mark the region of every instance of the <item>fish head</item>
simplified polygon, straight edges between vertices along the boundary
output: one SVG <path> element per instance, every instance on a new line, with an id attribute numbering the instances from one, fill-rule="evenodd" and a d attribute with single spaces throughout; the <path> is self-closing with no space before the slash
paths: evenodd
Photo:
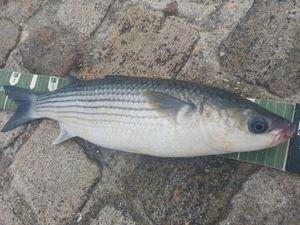
<path id="1" fill-rule="evenodd" d="M 211 108 L 209 115 L 213 118 L 208 119 L 204 119 L 205 126 L 206 131 L 203 130 L 205 140 L 210 147 L 216 151 L 221 152 L 238 152 L 265 149 L 279 144 L 293 137 L 296 129 L 296 126 L 286 119 L 253 103 L 248 103 L 240 106 L 234 105 L 235 106 L 220 107 L 216 109 L 215 107 Z"/>

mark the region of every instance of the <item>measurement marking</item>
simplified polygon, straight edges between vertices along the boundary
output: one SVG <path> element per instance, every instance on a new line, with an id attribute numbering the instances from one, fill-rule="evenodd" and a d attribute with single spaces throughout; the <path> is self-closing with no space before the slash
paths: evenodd
<path id="1" fill-rule="evenodd" d="M 282 170 L 286 171 L 285 170 L 287 161 L 289 149 L 290 147 L 290 140 L 289 140 L 287 145 L 285 157 L 283 166 Z M 291 121 L 292 119 L 292 123 L 293 122 L 295 114 L 296 108 L 296 104 L 294 104 L 294 108 L 293 113 Z M 300 123 L 299 121 L 299 125 L 300 127 Z"/>
<path id="2" fill-rule="evenodd" d="M 260 152 L 256 152 L 255 163 L 258 163 L 258 159 L 257 161 L 258 155 Z M 258 99 L 257 102 L 257 104 L 261 105 L 261 99 Z M 255 103 L 255 99 L 253 99 L 254 101 Z"/>
<path id="3" fill-rule="evenodd" d="M 266 165 L 266 163 L 268 156 L 269 150 L 267 150 L 267 153 L 264 161 L 264 165 Z M 268 98 L 267 100 L 266 109 L 268 109 L 269 102 Z"/>
<path id="4" fill-rule="evenodd" d="M 59 79 L 55 77 L 50 77 L 48 84 L 48 89 L 49 91 L 53 91 L 57 89 L 58 85 Z"/>
<path id="5" fill-rule="evenodd" d="M 30 84 L 30 88 L 31 90 L 35 88 L 37 82 L 38 76 L 39 75 L 33 75 L 32 80 Z"/>
<path id="6" fill-rule="evenodd" d="M 7 102 L 8 98 L 8 96 L 6 96 L 4 103 L 3 109 L 7 108 L 6 107 Z"/>
<path id="7" fill-rule="evenodd" d="M 276 151 L 275 156 L 275 158 L 273 166 L 275 169 L 275 167 L 277 161 L 278 155 L 279 144 L 278 144 L 275 151 Z M 284 117 L 285 116 L 287 104 L 285 103 L 284 111 L 283 116 Z M 275 108 L 274 112 L 276 113 L 277 105 L 278 105 L 276 101 L 275 104 Z"/>
<path id="8" fill-rule="evenodd" d="M 17 84 L 18 83 L 21 76 L 21 73 L 17 72 L 12 72 L 12 74 L 9 80 L 10 85 L 13 86 Z"/>

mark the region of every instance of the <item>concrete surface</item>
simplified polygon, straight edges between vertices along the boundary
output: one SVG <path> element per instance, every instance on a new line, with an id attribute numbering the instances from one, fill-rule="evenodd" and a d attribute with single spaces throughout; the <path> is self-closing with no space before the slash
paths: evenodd
<path id="1" fill-rule="evenodd" d="M 103 76 L 107 74 L 122 74 L 136 76 L 148 76 L 190 80 L 221 87 L 246 96 L 263 97 L 300 101 L 300 49 L 300 1 L 220 0 L 215 1 L 201 0 L 178 1 L 168 0 L 94 0 L 90 1 L 60 0 L 20 0 L 14 1 L 0 0 L 0 67 L 9 70 L 28 71 L 33 73 L 63 75 L 71 74 L 87 79 Z M 294 225 L 299 224 L 300 207 L 299 176 L 212 156 L 187 159 L 166 159 L 116 152 L 101 148 L 76 138 L 57 146 L 50 145 L 59 131 L 56 122 L 45 121 L 32 123 L 5 134 L 0 133 L 0 224 L 11 225 L 28 224 L 71 225 L 102 224 L 185 225 L 220 224 L 275 224 Z M 1 128 L 11 114 L 0 112 Z"/>

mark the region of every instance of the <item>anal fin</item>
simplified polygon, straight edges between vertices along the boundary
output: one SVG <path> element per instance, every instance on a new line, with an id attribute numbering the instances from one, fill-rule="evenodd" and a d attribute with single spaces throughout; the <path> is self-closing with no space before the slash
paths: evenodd
<path id="1" fill-rule="evenodd" d="M 75 137 L 69 133 L 65 126 L 62 122 L 59 122 L 60 130 L 59 136 L 57 137 L 53 143 L 54 145 L 59 144 L 73 137 Z"/>

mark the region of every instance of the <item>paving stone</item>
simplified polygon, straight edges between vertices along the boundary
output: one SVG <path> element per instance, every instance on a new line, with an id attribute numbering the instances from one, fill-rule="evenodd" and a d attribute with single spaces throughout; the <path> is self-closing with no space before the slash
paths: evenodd
<path id="1" fill-rule="evenodd" d="M 106 224 L 142 224 L 147 225 L 151 222 L 143 211 L 143 207 L 140 201 L 136 201 L 129 196 L 127 201 L 122 194 L 127 187 L 123 180 L 128 174 L 132 174 L 135 169 L 141 164 L 142 157 L 139 155 L 126 153 L 104 149 L 87 144 L 85 147 L 85 151 L 88 149 L 93 151 L 99 155 L 99 165 L 101 165 L 102 171 L 101 179 L 95 188 L 93 193 L 78 217 L 78 219 L 68 224 L 77 224 L 82 225 L 94 223 L 101 223 L 106 220 Z M 139 205 L 137 210 L 132 207 L 131 200 L 136 202 L 135 205 Z M 123 216 L 119 216 L 121 212 Z M 125 221 L 127 223 L 121 223 Z"/>
<path id="2" fill-rule="evenodd" d="M 26 127 L 22 126 L 5 133 L 1 132 L 0 133 L 0 150 L 1 150 L 7 147 L 13 143 L 20 134 L 24 133 Z M 12 115 L 12 113 L 4 112 L 0 112 L 0 130 L 2 129 L 8 120 Z M 25 136 L 24 137 L 25 139 Z"/>
<path id="3" fill-rule="evenodd" d="M 14 188 L 10 187 L 9 191 L 4 191 L 2 194 L 1 198 L 1 202 L 5 207 L 5 212 L 3 209 L 3 217 L 5 220 L 5 222 L 11 222 L 12 220 L 17 222 L 21 221 L 21 224 L 25 225 L 40 224 L 37 220 L 34 212 L 28 203 L 24 200 L 23 196 L 18 193 Z"/>
<path id="4" fill-rule="evenodd" d="M 16 217 L 16 216 L 13 211 L 14 210 L 9 203 L 5 202 L 5 201 L 1 195 L 0 197 L 0 225 L 23 225 L 24 223 Z"/>
<path id="5" fill-rule="evenodd" d="M 0 31 L 1 29 L 0 36 L 0 67 L 2 67 L 5 63 L 9 53 L 13 50 L 18 43 L 19 38 L 20 34 L 19 27 L 13 23 L 11 21 L 7 20 L 0 19 Z"/>
<path id="6" fill-rule="evenodd" d="M 286 97 L 286 101 L 288 101 L 294 103 L 299 103 L 300 101 L 300 93 L 298 93 L 296 94 L 291 96 L 287 98 Z"/>
<path id="7" fill-rule="evenodd" d="M 43 5 L 49 1 L 47 0 L 18 0 L 16 1 L 19 11 L 23 17 L 27 18 L 31 16 Z"/>
<path id="8" fill-rule="evenodd" d="M 300 189 L 299 191 L 300 180 L 299 176 L 295 176 L 269 169 L 263 169 L 251 177 L 243 186 L 241 190 L 232 200 L 232 207 L 229 215 L 226 219 L 219 223 L 219 225 L 240 224 L 259 224 L 272 225 L 276 224 L 289 225 L 298 225 L 300 220 Z"/>
<path id="9" fill-rule="evenodd" d="M 17 3 L 16 1 L 0 0 L 0 18 L 8 18 L 13 22 L 16 24 L 21 21 L 23 20 L 22 16 L 19 12 L 18 8 Z"/>
<path id="10" fill-rule="evenodd" d="M 0 6 L 1 8 L 0 13 L 0 17 L 7 18 L 8 18 L 12 21 L 17 24 L 23 24 L 25 23 L 41 9 L 45 6 L 48 1 L 49 0 L 18 0 L 14 1 L 0 0 Z M 56 0 L 51 0 L 54 1 L 58 1 Z M 2 8 L 1 6 L 2 3 Z"/>
<path id="11" fill-rule="evenodd" d="M 124 14 L 128 9 L 128 8 L 132 7 L 133 3 L 132 1 L 117 0 L 113 0 L 113 2 L 111 5 L 109 9 L 109 13 L 107 13 L 106 17 L 101 22 L 101 26 L 98 26 L 96 30 L 94 30 L 93 35 L 93 41 L 98 41 L 96 42 L 100 44 L 99 46 L 103 47 L 107 41 L 108 37 L 109 39 L 111 35 L 114 32 L 116 24 L 119 18 L 123 16 Z M 97 51 L 100 49 L 96 49 Z"/>
<path id="12" fill-rule="evenodd" d="M 7 59 L 4 67 L 3 68 L 4 70 L 9 71 L 16 71 L 24 73 L 28 72 L 28 69 L 24 68 L 23 64 L 23 60 L 21 54 L 19 50 L 19 48 L 17 48 L 10 52 L 8 59 L 7 57 Z"/>
<path id="13" fill-rule="evenodd" d="M 99 26 L 106 15 L 108 9 L 113 1 L 111 0 L 100 1 L 94 0 L 87 1 L 83 0 L 76 1 L 72 0 L 66 0 L 62 2 L 62 3 L 58 11 L 57 17 L 60 23 L 67 27 L 75 30 L 86 36 L 90 36 L 93 31 Z"/>
<path id="14" fill-rule="evenodd" d="M 228 74 L 229 79 L 238 77 L 255 86 L 263 86 L 270 92 L 283 97 L 295 95 L 299 92 L 300 80 L 299 72 L 300 70 L 300 53 L 299 49 L 300 43 L 299 33 L 300 27 L 300 6 L 294 1 L 285 2 L 277 1 L 255 1 L 255 2 L 248 14 L 239 24 L 223 43 L 220 48 L 221 55 L 220 60 L 221 66 L 220 71 Z"/>
<path id="15" fill-rule="evenodd" d="M 240 21 L 247 13 L 253 3 L 253 1 L 213 1 L 212 5 L 215 4 L 214 9 L 210 14 L 201 19 L 201 24 L 199 21 L 200 39 L 185 66 L 177 77 L 179 79 L 186 79 L 194 81 L 200 81 L 207 84 L 213 84 L 223 78 L 220 73 L 221 71 L 219 59 L 219 50 L 221 42 L 232 32 Z M 202 2 L 204 9 L 206 9 L 206 4 Z"/>
<path id="16" fill-rule="evenodd" d="M 229 1 L 217 0 L 213 1 L 209 0 L 203 0 L 199 1 L 191 0 L 184 1 L 166 0 L 133 0 L 133 2 L 138 3 L 142 2 L 149 7 L 160 10 L 164 12 L 165 16 L 178 16 L 183 18 L 190 22 L 199 26 L 203 30 L 208 27 L 215 29 L 226 29 L 226 24 L 234 23 L 237 19 L 239 20 L 244 13 L 245 9 L 249 9 L 253 2 L 253 0 L 243 0 L 245 1 L 235 0 Z"/>
<path id="17" fill-rule="evenodd" d="M 19 150 L 11 169 L 13 175 L 13 179 L 11 185 L 11 190 L 15 190 L 32 209 L 39 224 L 61 224 L 67 219 L 73 215 L 83 203 L 90 188 L 99 177 L 99 169 L 95 164 L 88 160 L 80 147 L 72 141 L 56 146 L 52 145 L 52 142 L 58 133 L 58 129 L 54 122 L 50 121 L 44 121 L 34 133 L 26 144 Z M 23 211 L 21 206 L 20 214 L 26 213 Z"/>
<path id="18" fill-rule="evenodd" d="M 106 206 L 106 207 L 101 210 L 96 219 L 92 220 L 91 225 L 115 225 L 117 224 L 136 225 L 136 224 L 129 215 L 124 214 L 122 211 L 118 210 L 117 210 L 113 207 Z"/>
<path id="19" fill-rule="evenodd" d="M 5 6 L 8 2 L 8 0 L 0 0 L 0 7 L 1 7 Z"/>
<path id="20" fill-rule="evenodd" d="M 115 214 L 115 210 L 123 212 L 123 215 L 138 224 L 200 224 L 213 224 L 226 214 L 226 209 L 232 196 L 239 190 L 240 186 L 245 180 L 247 176 L 255 171 L 255 167 L 228 160 L 211 157 L 202 157 L 191 159 L 167 159 L 124 153 L 120 153 L 107 150 L 97 149 L 100 153 L 103 167 L 101 180 L 96 187 L 94 192 L 82 211 L 80 225 L 91 223 L 91 218 L 95 218 L 99 221 L 104 210 L 108 215 Z M 113 223 L 115 217 L 108 217 L 107 223 Z"/>
<path id="21" fill-rule="evenodd" d="M 29 70 L 29 72 L 33 73 L 51 75 L 58 75 L 58 76 L 69 73 L 76 63 L 78 56 L 76 45 L 76 37 L 73 36 L 58 28 L 42 27 L 39 29 L 29 33 L 28 37 L 23 41 L 20 47 L 20 54 L 21 54 L 24 67 Z"/>
<path id="22" fill-rule="evenodd" d="M 173 76 L 181 70 L 199 37 L 193 27 L 180 19 L 172 18 L 166 20 L 162 13 L 148 10 L 140 6 L 132 6 L 120 17 L 115 25 L 114 30 L 106 44 L 103 48 L 99 50 L 99 63 L 93 68 L 83 72 L 83 77 L 93 77 L 93 75 L 110 74 L 125 74 L 129 75 L 169 77 Z"/>

